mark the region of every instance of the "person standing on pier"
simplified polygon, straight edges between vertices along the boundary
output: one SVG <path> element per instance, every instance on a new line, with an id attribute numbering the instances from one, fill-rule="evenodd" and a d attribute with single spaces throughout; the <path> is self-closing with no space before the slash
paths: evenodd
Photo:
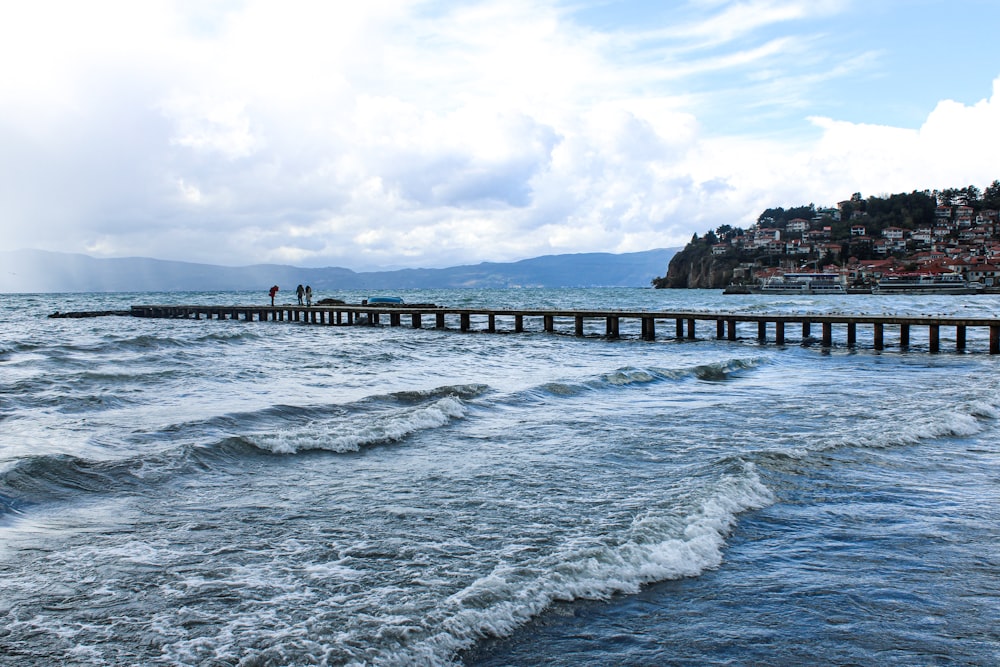
<path id="1" fill-rule="evenodd" d="M 299 284 L 296 289 L 296 293 L 298 301 L 298 305 L 303 305 L 304 288 L 302 284 Z"/>
<path id="2" fill-rule="evenodd" d="M 277 285 L 273 285 L 269 290 L 269 294 L 271 301 L 272 308 L 275 304 L 275 298 L 276 294 L 279 290 L 279 287 Z"/>
<path id="3" fill-rule="evenodd" d="M 311 306 L 312 302 L 312 295 L 313 295 L 311 286 L 306 285 L 305 290 L 306 306 Z"/>

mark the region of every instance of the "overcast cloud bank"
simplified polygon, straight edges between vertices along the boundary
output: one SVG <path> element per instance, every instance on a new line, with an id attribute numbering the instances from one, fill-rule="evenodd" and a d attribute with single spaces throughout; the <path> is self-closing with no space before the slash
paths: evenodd
<path id="1" fill-rule="evenodd" d="M 683 245 L 692 235 L 725 224 L 748 226 L 766 207 L 833 203 L 857 191 L 872 194 L 992 182 L 1000 146 L 1000 87 L 995 56 L 987 77 L 980 54 L 998 9 L 986 3 L 885 3 L 873 9 L 851 0 L 763 0 L 662 3 L 491 1 L 470 3 L 381 1 L 361 3 L 178 0 L 69 2 L 6 3 L 0 11 L 0 115 L 0 249 L 33 247 L 105 257 L 145 256 L 233 266 L 269 263 L 373 269 L 381 267 L 438 267 L 575 252 L 628 252 Z M 955 66 L 952 79 L 975 79 L 982 97 L 931 104 L 905 96 L 906 88 L 947 89 L 946 78 L 895 69 L 893 54 L 947 20 L 962 20 L 964 67 Z M 882 122 L 905 101 L 917 122 L 908 126 Z"/>

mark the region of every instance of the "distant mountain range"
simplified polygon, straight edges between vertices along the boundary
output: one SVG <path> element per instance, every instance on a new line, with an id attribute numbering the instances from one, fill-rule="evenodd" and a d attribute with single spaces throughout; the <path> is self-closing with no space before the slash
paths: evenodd
<path id="1" fill-rule="evenodd" d="M 84 255 L 32 250 L 0 252 L 0 293 L 225 291 L 264 290 L 274 284 L 291 291 L 297 284 L 310 284 L 315 290 L 360 289 L 385 290 L 415 288 L 622 287 L 649 287 L 653 278 L 666 275 L 668 263 L 678 249 L 657 249 L 625 254 L 594 253 L 550 255 L 508 263 L 487 263 L 439 269 L 406 269 L 386 271 L 358 272 L 339 267 L 309 268 L 267 264 L 232 267 L 141 258 L 98 259 Z"/>

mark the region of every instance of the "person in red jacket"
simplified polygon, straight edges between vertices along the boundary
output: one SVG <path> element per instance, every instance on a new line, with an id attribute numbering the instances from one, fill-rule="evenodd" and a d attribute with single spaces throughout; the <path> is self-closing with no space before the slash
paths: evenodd
<path id="1" fill-rule="evenodd" d="M 276 294 L 279 290 L 279 286 L 275 285 L 270 288 L 269 294 L 271 301 L 271 305 L 274 306 L 274 302 Z"/>

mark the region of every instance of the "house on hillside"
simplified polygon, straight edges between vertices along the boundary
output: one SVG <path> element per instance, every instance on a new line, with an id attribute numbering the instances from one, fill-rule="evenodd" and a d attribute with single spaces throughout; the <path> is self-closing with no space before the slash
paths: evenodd
<path id="1" fill-rule="evenodd" d="M 866 270 L 870 272 L 880 274 L 894 270 L 900 263 L 894 258 L 887 258 L 889 259 L 877 260 L 865 260 L 861 262 L 861 266 Z"/>
<path id="2" fill-rule="evenodd" d="M 820 230 L 810 230 L 803 235 L 803 240 L 814 245 L 825 242 L 829 242 L 831 239 L 830 227 L 825 227 Z"/>
<path id="3" fill-rule="evenodd" d="M 765 247 L 772 242 L 779 241 L 781 237 L 781 230 L 776 228 L 759 228 L 754 237 L 754 244 L 756 248 Z"/>
<path id="4" fill-rule="evenodd" d="M 959 227 L 966 227 L 971 226 L 973 217 L 973 210 L 970 206 L 956 206 L 954 213 L 954 219 Z"/>
<path id="5" fill-rule="evenodd" d="M 927 252 L 917 253 L 910 258 L 914 261 L 919 265 L 926 265 L 935 262 L 939 262 L 947 257 L 945 254 L 938 251 L 929 251 Z"/>
<path id="6" fill-rule="evenodd" d="M 810 244 L 806 243 L 799 239 L 791 239 L 785 243 L 785 253 L 791 255 L 807 255 L 812 252 L 813 248 Z"/>
<path id="7" fill-rule="evenodd" d="M 800 234 L 809 230 L 810 224 L 808 220 L 801 218 L 796 218 L 789 221 L 786 225 L 786 230 L 789 234 L 796 233 Z"/>
<path id="8" fill-rule="evenodd" d="M 992 287 L 1000 285 L 1000 266 L 992 264 L 982 264 L 974 267 L 970 267 L 965 273 L 966 279 L 971 281 L 978 282 L 987 287 Z"/>
<path id="9" fill-rule="evenodd" d="M 975 221 L 977 224 L 992 223 L 996 223 L 1000 218 L 1000 212 L 993 209 L 983 209 L 976 215 Z"/>

